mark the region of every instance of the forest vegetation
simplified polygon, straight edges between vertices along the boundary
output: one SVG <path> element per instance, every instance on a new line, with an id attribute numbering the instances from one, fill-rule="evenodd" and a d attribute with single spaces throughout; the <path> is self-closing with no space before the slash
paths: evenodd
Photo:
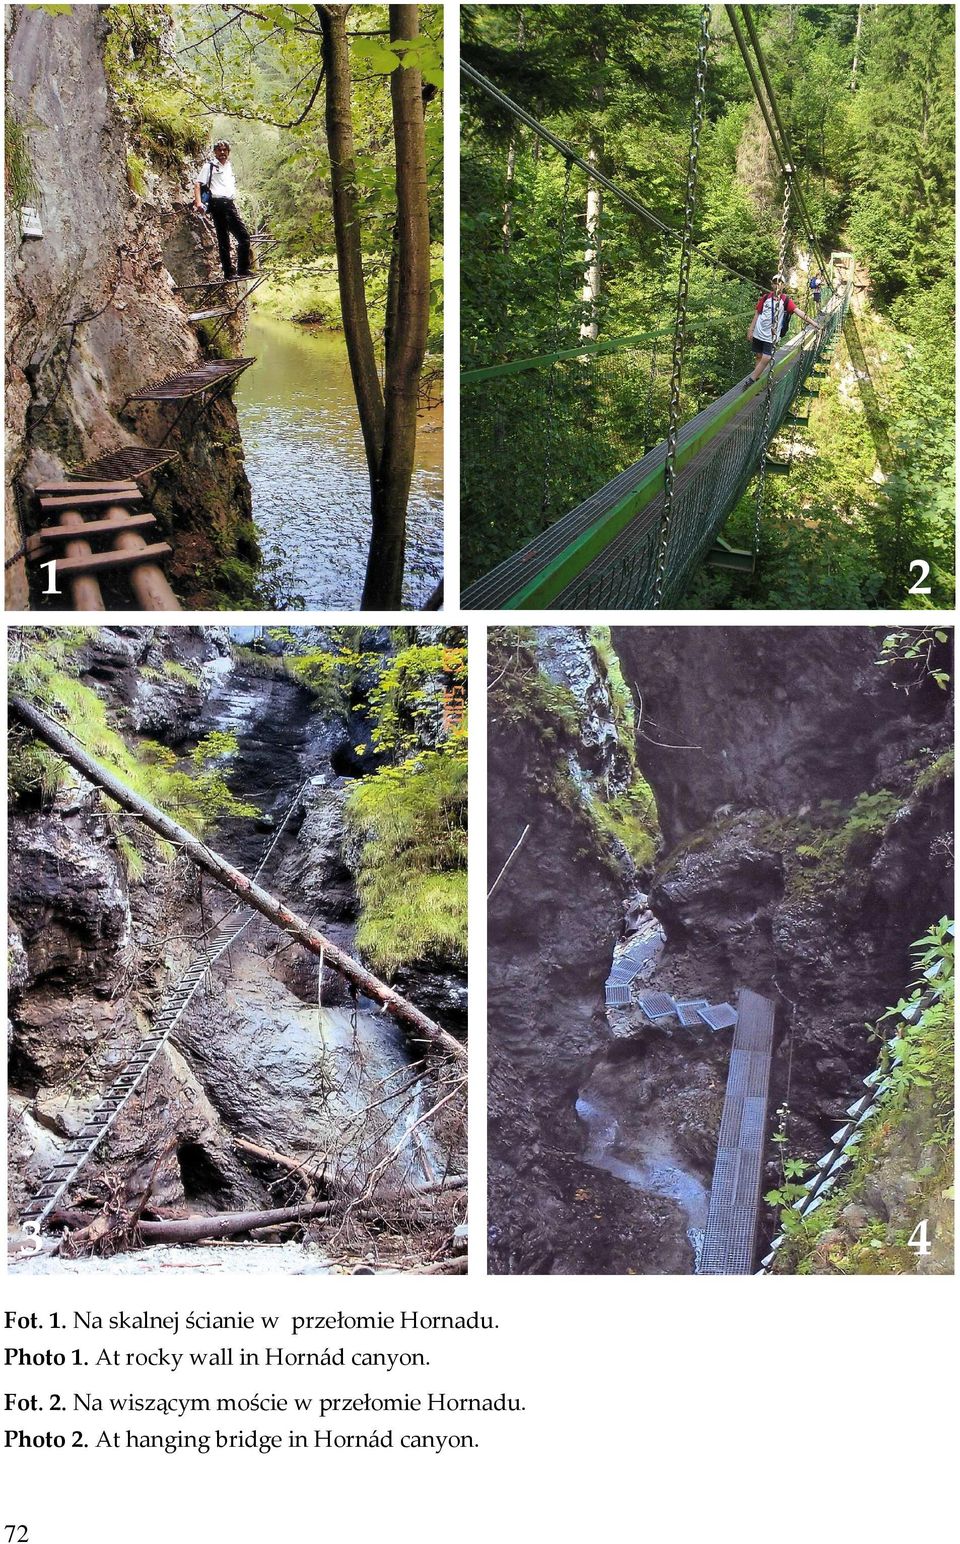
<path id="1" fill-rule="evenodd" d="M 785 430 L 773 447 L 791 474 L 766 479 L 759 562 L 752 577 L 701 569 L 685 597 L 686 605 L 729 607 L 938 607 L 952 603 L 954 534 L 954 8 L 948 5 L 779 5 L 750 7 L 796 161 L 796 178 L 822 253 L 853 252 L 857 265 L 852 315 L 804 430 Z M 462 362 L 466 371 L 576 348 L 577 341 L 629 338 L 673 325 L 679 245 L 595 183 L 467 79 L 462 94 Z M 673 231 L 681 229 L 701 7 L 695 6 L 469 6 L 461 10 L 463 57 Z M 756 300 L 777 269 L 782 190 L 781 172 L 723 6 L 712 6 L 699 165 L 682 422 L 730 388 L 751 366 L 745 332 Z M 537 405 L 558 490 L 521 528 L 505 529 L 496 512 L 497 480 L 515 476 L 490 460 L 463 489 L 477 515 L 464 531 L 466 576 L 476 578 L 583 497 L 580 487 L 599 487 L 664 437 L 672 340 L 667 334 L 654 347 L 594 357 L 592 391 L 600 396 L 586 433 L 581 398 L 548 377 Z M 807 279 L 821 264 L 795 214 L 788 262 L 798 306 L 812 313 Z M 723 532 L 737 546 L 749 545 L 756 513 L 756 483 L 743 496 Z M 929 564 L 928 587 L 908 563 L 916 557 Z M 464 435 L 468 444 L 470 398 L 465 396 Z M 523 446 L 510 447 L 523 474 Z"/>

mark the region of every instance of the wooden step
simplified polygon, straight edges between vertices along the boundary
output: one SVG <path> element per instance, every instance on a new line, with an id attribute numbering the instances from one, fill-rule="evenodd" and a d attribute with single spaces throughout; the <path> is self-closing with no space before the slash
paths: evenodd
<path id="1" fill-rule="evenodd" d="M 112 551 L 79 557 L 56 560 L 56 578 L 109 571 L 120 571 L 145 562 L 156 563 L 172 553 L 172 549 L 167 542 L 146 545 L 136 552 Z M 71 534 L 75 539 L 78 533 L 75 529 Z"/>
<path id="2" fill-rule="evenodd" d="M 122 505 L 142 502 L 144 495 L 138 487 L 131 490 L 113 491 L 102 491 L 94 493 L 81 492 L 75 495 L 40 496 L 39 501 L 41 510 L 47 514 L 67 510 L 108 506 L 113 504 Z"/>
<path id="3" fill-rule="evenodd" d="M 204 320 L 231 315 L 234 308 L 230 307 L 219 307 L 190 313 L 187 318 L 189 322 L 194 323 Z"/>
<path id="4" fill-rule="evenodd" d="M 69 526 L 45 526 L 28 538 L 27 545 L 28 556 L 32 556 L 51 543 L 64 542 L 78 538 L 87 539 L 92 536 L 111 536 L 125 531 L 141 529 L 156 524 L 156 517 L 152 512 L 145 512 L 96 521 L 84 522 L 83 527 Z"/>
<path id="5" fill-rule="evenodd" d="M 37 496 L 48 496 L 63 493 L 74 493 L 78 494 L 100 492 L 137 492 L 137 484 L 129 479 L 124 480 L 104 481 L 93 480 L 89 481 L 69 481 L 41 483 L 33 490 Z"/>

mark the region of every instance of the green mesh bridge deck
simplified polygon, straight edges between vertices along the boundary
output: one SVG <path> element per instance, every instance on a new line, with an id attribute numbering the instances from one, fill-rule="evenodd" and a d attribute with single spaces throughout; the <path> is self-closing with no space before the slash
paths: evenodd
<path id="1" fill-rule="evenodd" d="M 596 609 L 651 608 L 654 604 L 667 446 L 663 441 L 464 591 L 462 602 L 467 609 L 537 609 L 549 607 Z M 745 391 L 740 382 L 695 415 L 680 431 L 663 600 L 664 606 L 678 603 L 692 574 L 708 555 L 727 518 L 756 472 L 771 440 L 786 419 L 794 399 L 841 329 L 850 294 L 849 281 L 845 291 L 832 299 L 813 326 L 781 347 L 774 356 L 772 397 L 767 432 L 764 437 L 767 376 Z"/>

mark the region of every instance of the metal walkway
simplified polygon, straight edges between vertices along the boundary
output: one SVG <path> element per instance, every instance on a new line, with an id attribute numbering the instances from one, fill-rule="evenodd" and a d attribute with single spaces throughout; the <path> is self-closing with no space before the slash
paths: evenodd
<path id="1" fill-rule="evenodd" d="M 699 1274 L 749 1274 L 753 1271 L 760 1193 L 775 1013 L 775 1002 L 743 987 L 738 996 L 738 1015 L 733 1040 L 700 1270 Z"/>
<path id="2" fill-rule="evenodd" d="M 78 1135 L 66 1145 L 59 1161 L 47 1171 L 33 1198 L 20 1212 L 21 1222 L 37 1233 L 114 1124 L 121 1111 L 140 1086 L 212 966 L 229 948 L 258 914 L 245 908 L 232 913 L 208 940 L 189 969 L 164 1000 L 154 1020 L 153 1030 L 141 1043 L 124 1069 L 86 1120 Z"/>
<path id="3" fill-rule="evenodd" d="M 255 362 L 255 357 L 213 360 L 189 370 L 176 372 L 147 387 L 129 395 L 126 402 L 161 401 L 177 401 L 191 398 L 217 386 L 230 382 Z"/>

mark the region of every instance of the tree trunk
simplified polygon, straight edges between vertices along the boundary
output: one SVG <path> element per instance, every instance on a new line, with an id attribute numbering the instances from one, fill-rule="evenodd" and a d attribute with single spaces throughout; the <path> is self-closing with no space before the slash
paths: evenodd
<path id="1" fill-rule="evenodd" d="M 583 317 L 580 327 L 580 337 L 582 341 L 596 341 L 598 336 L 598 308 L 601 284 L 600 275 L 599 234 L 602 211 L 602 187 L 597 183 L 588 179 L 586 199 L 586 247 L 584 256 L 585 270 L 582 293 Z M 599 154 L 596 148 L 590 147 L 587 158 L 591 167 L 598 167 Z"/>
<path id="2" fill-rule="evenodd" d="M 859 4 L 857 12 L 857 20 L 854 45 L 854 50 L 851 73 L 850 84 L 850 91 L 855 90 L 857 69 L 862 26 L 863 12 L 863 5 Z"/>
<path id="3" fill-rule="evenodd" d="M 514 123 L 508 147 L 505 184 L 504 215 L 502 230 L 502 248 L 505 254 L 509 252 L 512 238 L 513 188 L 515 176 L 519 134 L 518 126 Z M 525 40 L 525 17 L 522 8 L 518 13 L 516 45 L 518 50 L 522 51 Z"/>
<path id="4" fill-rule="evenodd" d="M 346 23 L 349 6 L 316 5 L 322 32 L 322 54 L 325 79 L 325 127 L 329 154 L 339 290 L 345 339 L 369 471 L 372 484 L 383 452 L 384 427 L 384 403 L 367 307 L 361 246 L 361 232 L 357 193 L 351 93 L 351 71 Z"/>
<path id="5" fill-rule="evenodd" d="M 404 1024 L 461 1061 L 468 1059 L 466 1049 L 460 1042 L 289 909 L 183 827 L 132 790 L 86 753 L 67 731 L 26 700 L 13 695 L 10 700 L 11 709 L 68 762 L 124 808 L 139 816 L 148 827 L 181 849 L 195 865 L 238 896 L 348 980 L 360 992 L 378 1002 Z"/>
<path id="6" fill-rule="evenodd" d="M 407 506 L 414 464 L 420 375 L 428 337 L 430 293 L 430 245 L 422 82 L 419 69 L 400 67 L 390 75 L 395 147 L 397 212 L 395 309 L 391 322 L 385 365 L 383 448 L 371 499 L 373 527 L 362 604 L 365 609 L 401 607 Z M 413 41 L 419 36 L 419 7 L 415 5 L 390 5 L 390 41 Z"/>

